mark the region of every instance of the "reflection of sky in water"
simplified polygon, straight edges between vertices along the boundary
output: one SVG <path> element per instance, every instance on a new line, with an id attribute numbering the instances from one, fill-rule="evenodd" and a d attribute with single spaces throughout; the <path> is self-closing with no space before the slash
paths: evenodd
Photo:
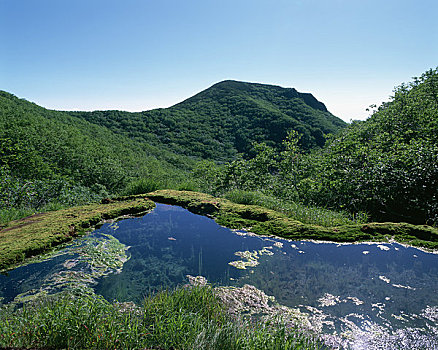
<path id="1" fill-rule="evenodd" d="M 341 245 L 330 243 L 294 242 L 280 239 L 256 237 L 248 235 L 241 236 L 230 230 L 219 226 L 211 219 L 190 213 L 182 208 L 158 204 L 156 209 L 145 217 L 123 220 L 114 225 L 104 225 L 97 232 L 111 234 L 122 243 L 130 247 L 128 252 L 131 256 L 119 274 L 110 274 L 100 279 L 94 290 L 110 300 L 126 301 L 131 300 L 140 301 L 143 296 L 149 292 L 187 283 L 186 275 L 202 275 L 211 283 L 218 285 L 237 285 L 250 284 L 275 297 L 280 304 L 301 309 L 322 319 L 327 333 L 353 331 L 357 333 L 365 330 L 392 333 L 412 328 L 423 328 L 422 333 L 436 344 L 438 293 L 438 256 L 396 244 L 355 244 Z M 35 288 L 44 275 L 59 269 L 60 259 L 69 257 L 56 257 L 53 261 L 30 265 L 11 271 L 8 277 L 0 276 L 0 295 L 8 299 L 28 288 Z M 246 259 L 235 252 L 258 251 L 255 261 L 256 266 L 238 269 L 228 264 L 233 261 Z M 259 252 L 265 247 L 270 247 L 263 253 Z M 265 254 L 269 251 L 275 254 Z"/>

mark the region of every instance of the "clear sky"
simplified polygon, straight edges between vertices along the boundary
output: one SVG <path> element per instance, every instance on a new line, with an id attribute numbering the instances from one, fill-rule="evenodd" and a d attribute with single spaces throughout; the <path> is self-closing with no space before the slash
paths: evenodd
<path id="1" fill-rule="evenodd" d="M 327 106 L 332 113 L 347 121 L 367 118 L 365 108 L 388 100 L 394 87 L 438 65 L 438 0 L 432 0 L 136 0 L 0 0 L 0 88 L 50 109 L 76 110 L 116 109 L 138 111 L 170 106 L 183 100 L 221 80 L 231 79 L 293 87 L 302 92 L 310 92 Z"/>

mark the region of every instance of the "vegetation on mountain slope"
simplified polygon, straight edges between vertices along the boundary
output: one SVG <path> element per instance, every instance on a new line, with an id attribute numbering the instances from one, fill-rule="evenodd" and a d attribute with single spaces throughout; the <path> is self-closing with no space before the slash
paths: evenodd
<path id="1" fill-rule="evenodd" d="M 189 169 L 193 167 L 194 161 L 186 157 L 176 155 L 143 142 L 137 142 L 121 135 L 117 135 L 105 128 L 71 116 L 66 113 L 48 110 L 4 92 L 0 92 L 0 209 L 15 208 L 40 208 L 54 202 L 69 206 L 92 201 L 122 191 L 130 182 L 140 178 L 155 179 L 165 186 L 175 182 L 187 181 Z"/>
<path id="2" fill-rule="evenodd" d="M 90 122 L 105 126 L 117 133 L 161 147 L 176 153 L 217 161 L 234 160 L 239 152 L 246 156 L 251 153 L 253 142 L 263 142 L 273 147 L 278 146 L 290 130 L 296 130 L 300 136 L 300 147 L 306 150 L 322 147 L 325 142 L 325 135 L 337 132 L 346 126 L 345 122 L 329 113 L 323 103 L 319 102 L 310 94 L 299 93 L 294 89 L 276 86 L 232 81 L 223 81 L 170 108 L 153 110 L 139 113 L 133 113 L 118 111 L 68 112 L 72 115 L 83 118 Z"/>
<path id="3" fill-rule="evenodd" d="M 96 200 L 110 194 L 138 194 L 164 188 L 199 190 L 216 195 L 229 197 L 258 196 L 270 207 L 287 212 L 301 208 L 317 207 L 351 212 L 349 220 L 361 223 L 366 216 L 375 221 L 387 221 L 436 224 L 438 220 L 438 96 L 437 69 L 395 89 L 393 99 L 379 107 L 367 121 L 354 122 L 337 136 L 323 136 L 327 140 L 323 148 L 313 147 L 323 144 L 313 137 L 312 130 L 320 129 L 322 134 L 338 131 L 343 126 L 313 96 L 274 86 L 228 81 L 222 82 L 171 108 L 138 113 L 112 111 L 87 113 L 49 111 L 4 92 L 0 93 L 0 208 L 41 208 L 45 206 L 72 205 Z M 168 149 L 195 157 L 205 157 L 202 161 L 172 153 Z M 244 134 L 245 142 L 239 142 L 238 132 Z M 233 159 L 221 165 L 218 160 Z M 304 123 L 307 132 L 303 132 L 300 123 Z M 148 138 L 155 146 L 145 143 Z"/>

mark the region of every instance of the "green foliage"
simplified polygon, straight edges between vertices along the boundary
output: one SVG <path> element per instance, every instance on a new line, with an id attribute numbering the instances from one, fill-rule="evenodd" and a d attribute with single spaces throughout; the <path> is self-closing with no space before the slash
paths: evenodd
<path id="1" fill-rule="evenodd" d="M 266 144 L 271 147 L 277 147 L 287 135 L 290 130 L 296 130 L 301 136 L 300 147 L 307 150 L 320 147 L 325 143 L 325 135 L 337 132 L 347 124 L 329 113 L 323 104 L 315 99 L 311 94 L 300 93 L 293 89 L 287 89 L 276 86 L 230 81 L 224 81 L 170 108 L 153 110 L 139 113 L 131 113 L 119 111 L 69 112 L 70 115 L 82 118 L 92 123 L 104 126 L 115 132 L 177 153 L 199 158 L 220 161 L 233 160 L 239 152 L 249 157 L 254 142 Z"/>
<path id="2" fill-rule="evenodd" d="M 129 183 L 126 187 L 123 192 L 124 195 L 132 195 L 143 194 L 155 191 L 159 189 L 161 189 L 165 188 L 165 185 L 161 182 L 157 180 L 148 178 L 139 178 L 141 179 L 134 180 Z"/>
<path id="3" fill-rule="evenodd" d="M 17 208 L 9 208 L 5 209 L 0 209 L 0 229 L 9 222 L 15 220 L 26 217 L 33 214 L 35 212 L 31 209 Z"/>
<path id="4" fill-rule="evenodd" d="M 297 184 L 301 169 L 301 162 L 302 156 L 298 146 L 300 137 L 296 131 L 291 131 L 282 143 L 282 147 L 276 148 L 271 147 L 263 143 L 253 143 L 253 149 L 254 157 L 247 159 L 238 159 L 230 162 L 220 169 L 216 169 L 215 179 L 209 183 L 216 185 L 211 193 L 223 193 L 235 189 L 249 191 L 260 191 L 282 199 L 294 200 L 298 200 Z M 206 168 L 199 168 L 198 176 L 203 177 L 208 177 Z"/>
<path id="5" fill-rule="evenodd" d="M 228 315 L 210 287 L 193 287 L 171 291 L 166 291 L 147 297 L 142 308 L 130 303 L 119 303 L 111 304 L 101 297 L 95 296 L 65 296 L 52 297 L 29 304 L 21 309 L 16 309 L 12 306 L 7 306 L 0 309 L 0 347 L 72 349 L 144 349 L 148 348 L 167 349 L 228 349 L 320 349 L 319 343 L 298 329 L 286 329 L 285 325 L 262 322 L 253 325 L 247 321 L 231 319 Z"/>
<path id="6" fill-rule="evenodd" d="M 61 112 L 47 110 L 0 90 L 0 209 L 19 208 L 34 210 L 40 210 L 51 202 L 69 206 L 95 201 L 121 191 L 136 179 L 153 178 L 162 183 L 177 183 L 191 180 L 189 171 L 196 163 L 192 160 L 126 137 L 116 134 L 104 127 L 96 125 Z"/>
<path id="7" fill-rule="evenodd" d="M 201 191 L 212 194 L 216 194 L 221 186 L 223 171 L 222 167 L 213 161 L 209 160 L 204 160 L 197 163 L 197 164 L 193 170 L 193 175 L 195 178 Z"/>
<path id="8" fill-rule="evenodd" d="M 267 197 L 262 194 L 262 193 L 250 191 L 240 190 L 235 189 L 237 190 L 232 190 L 228 192 L 224 195 L 224 198 L 228 199 L 234 203 L 248 205 L 258 205 L 267 207 L 264 204 L 264 197 Z"/>
<path id="9" fill-rule="evenodd" d="M 364 213 L 351 214 L 345 211 L 337 211 L 320 208 L 313 206 L 307 206 L 300 203 L 282 199 L 259 192 L 239 190 L 232 190 L 224 195 L 225 198 L 235 203 L 249 205 L 256 205 L 275 210 L 284 213 L 290 218 L 306 224 L 310 224 L 328 227 L 356 224 L 362 224 L 368 222 L 368 216 Z"/>
<path id="10" fill-rule="evenodd" d="M 197 190 L 219 195 L 235 190 L 261 193 L 285 203 L 304 203 L 306 208 L 315 207 L 348 211 L 355 217 L 360 213 L 366 213 L 374 220 L 404 221 L 414 223 L 438 224 L 438 74 L 436 69 L 428 71 L 412 82 L 395 88 L 393 100 L 383 104 L 365 122 L 354 122 L 338 136 L 329 136 L 344 127 L 344 123 L 334 117 L 312 95 L 274 86 L 230 81 L 219 83 L 173 107 L 140 113 L 130 113 L 117 111 L 85 112 L 63 112 L 49 111 L 0 91 L 0 208 L 37 208 L 53 203 L 68 205 L 90 201 L 119 192 L 134 194 L 162 188 Z M 194 162 L 196 157 L 205 159 Z"/>
<path id="11" fill-rule="evenodd" d="M 339 136 L 331 140 L 323 151 L 309 156 L 308 177 L 302 180 L 300 193 L 305 200 L 321 205 L 338 208 L 343 208 L 353 211 L 367 211 L 374 220 L 385 220 L 437 224 L 438 219 L 438 73 L 436 69 L 427 72 L 409 84 L 404 84 L 396 88 L 392 101 L 382 104 L 369 119 L 363 122 L 355 122 Z"/>
<path id="12" fill-rule="evenodd" d="M 265 144 L 254 143 L 252 157 L 229 162 L 215 176 L 215 180 L 210 182 L 214 187 L 210 193 L 221 194 L 234 189 L 246 191 L 261 192 L 287 203 L 304 203 L 306 208 L 314 208 L 309 212 L 328 213 L 327 209 L 315 209 L 318 207 L 351 212 L 355 221 L 358 216 L 363 220 L 368 214 L 372 220 L 434 224 L 438 223 L 438 75 L 436 69 L 427 72 L 409 84 L 402 85 L 396 89 L 393 99 L 379 107 L 368 120 L 361 122 L 354 122 L 345 130 L 337 136 L 330 136 L 324 148 L 310 152 L 302 152 L 299 147 L 302 136 L 296 132 L 291 132 L 280 147 L 275 148 Z M 301 220 L 308 222 L 308 216 L 304 215 Z M 206 178 L 210 177 L 204 169 Z"/>

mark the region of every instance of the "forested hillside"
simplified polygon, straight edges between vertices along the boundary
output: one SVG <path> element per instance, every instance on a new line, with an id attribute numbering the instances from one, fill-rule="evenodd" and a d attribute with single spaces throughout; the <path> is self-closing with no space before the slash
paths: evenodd
<path id="1" fill-rule="evenodd" d="M 381 105 L 367 121 L 354 123 L 340 135 L 332 140 L 322 152 L 315 157 L 312 178 L 315 184 L 308 195 L 315 203 L 320 204 L 366 211 L 376 220 L 406 221 L 413 223 L 438 223 L 438 70 L 428 71 L 411 82 L 397 87 L 391 100 Z"/>
<path id="2" fill-rule="evenodd" d="M 276 86 L 232 81 L 223 81 L 170 108 L 153 110 L 139 113 L 133 113 L 118 111 L 69 112 L 70 115 L 83 118 L 90 122 L 107 127 L 117 133 L 161 147 L 176 153 L 207 159 L 221 161 L 234 159 L 238 153 L 251 154 L 254 142 L 263 142 L 273 147 L 279 146 L 290 130 L 296 130 L 300 136 L 300 148 L 307 150 L 322 147 L 325 142 L 325 135 L 335 133 L 344 128 L 347 124 L 327 111 L 325 105 L 317 100 L 310 94 L 299 93 L 294 89 Z"/>
<path id="3" fill-rule="evenodd" d="M 6 92 L 0 92 L 0 207 L 40 207 L 52 201 L 59 201 L 68 206 L 91 200 L 122 190 L 132 179 L 145 178 L 161 179 L 163 183 L 170 181 L 181 181 L 186 177 L 187 171 L 193 167 L 194 162 L 186 157 L 175 155 L 165 150 L 115 134 L 106 128 L 69 115 L 63 112 L 51 111 L 16 97 Z"/>

